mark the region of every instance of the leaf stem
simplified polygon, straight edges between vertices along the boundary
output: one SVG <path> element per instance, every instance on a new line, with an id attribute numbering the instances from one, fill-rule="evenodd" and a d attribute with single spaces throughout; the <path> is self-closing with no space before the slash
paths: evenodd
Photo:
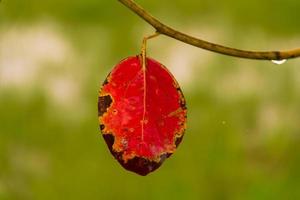
<path id="1" fill-rule="evenodd" d="M 139 16 L 153 27 L 155 28 L 158 33 L 162 34 L 175 39 L 194 46 L 211 51 L 225 55 L 237 57 L 250 59 L 269 60 L 280 60 L 293 58 L 300 57 L 300 48 L 284 51 L 250 51 L 233 48 L 224 46 L 219 44 L 213 43 L 194 37 L 182 32 L 180 32 L 164 24 L 150 14 L 140 6 L 132 0 L 117 0 L 120 2 Z"/>
<path id="2" fill-rule="evenodd" d="M 158 32 L 154 33 L 153 35 L 147 36 L 143 38 L 141 51 L 142 59 L 142 69 L 145 70 L 146 70 L 146 61 L 147 45 L 147 40 L 151 39 L 160 35 Z"/>

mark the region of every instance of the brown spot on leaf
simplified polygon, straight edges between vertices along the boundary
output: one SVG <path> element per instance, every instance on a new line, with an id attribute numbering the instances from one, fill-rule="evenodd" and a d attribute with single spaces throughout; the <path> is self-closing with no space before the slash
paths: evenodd
<path id="1" fill-rule="evenodd" d="M 168 153 L 162 154 L 158 162 L 153 161 L 140 157 L 135 156 L 134 158 L 130 159 L 125 162 L 123 159 L 123 152 L 115 152 L 113 149 L 114 139 L 114 135 L 110 133 L 111 134 L 103 134 L 103 137 L 109 149 L 112 154 L 125 169 L 132 171 L 140 175 L 144 176 L 160 167 L 164 160 L 170 156 L 172 154 Z"/>
<path id="2" fill-rule="evenodd" d="M 109 83 L 110 75 L 112 73 L 109 73 L 104 81 L 102 85 L 103 86 Z"/>
<path id="3" fill-rule="evenodd" d="M 100 125 L 100 130 L 103 131 L 105 127 L 105 125 L 101 124 Z"/>
<path id="4" fill-rule="evenodd" d="M 126 163 L 122 160 L 118 160 L 122 166 L 126 169 L 134 172 L 140 175 L 144 176 L 153 171 L 157 169 L 163 162 L 168 156 L 167 154 L 162 154 L 164 155 L 161 155 L 159 162 L 152 161 L 141 157 L 135 157 L 131 159 L 129 159 Z"/>
<path id="5" fill-rule="evenodd" d="M 108 111 L 106 110 L 111 106 L 112 100 L 111 96 L 109 95 L 104 95 L 106 96 L 102 96 L 98 97 L 98 116 L 101 116 Z"/>
<path id="6" fill-rule="evenodd" d="M 109 149 L 111 152 L 112 154 L 112 147 L 114 143 L 114 136 L 110 133 L 108 134 L 103 134 L 103 137 L 106 143 L 109 148 Z"/>
<path id="7" fill-rule="evenodd" d="M 187 109 L 185 99 L 182 91 L 180 87 L 177 87 L 176 89 L 180 95 L 179 101 L 181 102 L 179 102 L 182 109 L 185 110 Z"/>
<path id="8" fill-rule="evenodd" d="M 181 137 L 177 137 L 175 141 L 175 144 L 177 148 L 178 146 L 181 142 L 183 138 L 183 134 Z"/>

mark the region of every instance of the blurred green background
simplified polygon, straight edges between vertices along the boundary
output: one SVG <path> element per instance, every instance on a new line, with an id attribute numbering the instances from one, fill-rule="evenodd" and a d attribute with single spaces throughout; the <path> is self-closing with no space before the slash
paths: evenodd
<path id="1" fill-rule="evenodd" d="M 224 56 L 199 49 L 162 36 L 152 40 L 148 47 L 148 54 L 167 66 L 182 86 L 188 105 L 188 127 L 183 142 L 176 153 L 155 172 L 144 177 L 125 171 L 111 156 L 99 132 L 97 112 L 97 96 L 100 85 L 113 66 L 125 57 L 139 53 L 142 37 L 153 33 L 153 29 L 116 0 L 3 0 L 0 4 L 0 200 L 57 199 L 174 199 L 296 199 L 300 198 L 300 59 L 288 60 L 284 65 L 276 65 L 268 61 L 248 60 Z M 300 47 L 300 0 L 258 0 L 246 1 L 176 0 L 154 1 L 138 0 L 140 4 L 162 21 L 178 29 L 207 40 L 239 48 L 255 50 L 286 49 Z"/>

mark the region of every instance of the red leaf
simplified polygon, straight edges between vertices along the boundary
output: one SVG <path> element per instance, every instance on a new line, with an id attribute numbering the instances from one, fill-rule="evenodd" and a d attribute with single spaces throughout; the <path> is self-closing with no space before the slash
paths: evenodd
<path id="1" fill-rule="evenodd" d="M 142 63 L 141 56 L 129 57 L 119 63 L 108 76 L 103 84 L 99 94 L 98 108 L 100 127 L 104 138 L 111 152 L 114 156 L 125 169 L 135 172 L 141 175 L 146 175 L 159 167 L 165 159 L 169 157 L 176 149 L 182 139 L 186 125 L 186 116 L 187 112 L 185 104 L 185 99 L 177 82 L 169 71 L 161 64 L 153 59 L 147 58 L 145 71 L 142 67 Z"/>

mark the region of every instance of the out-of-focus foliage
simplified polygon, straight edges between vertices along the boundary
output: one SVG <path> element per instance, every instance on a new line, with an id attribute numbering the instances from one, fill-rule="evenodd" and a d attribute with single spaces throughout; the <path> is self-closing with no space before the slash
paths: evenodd
<path id="1" fill-rule="evenodd" d="M 99 132 L 97 113 L 97 92 L 108 71 L 122 58 L 139 53 L 142 37 L 153 32 L 151 28 L 117 1 L 101 0 L 2 0 L 0 4 L 0 199 L 44 199 L 215 199 L 300 199 L 300 124 L 300 59 L 290 60 L 282 65 L 275 65 L 270 62 L 247 60 L 223 56 L 201 50 L 162 36 L 149 42 L 149 55 L 165 64 L 176 76 L 184 91 L 188 106 L 188 128 L 183 142 L 176 153 L 156 172 L 145 177 L 140 177 L 122 169 L 110 154 Z M 201 38 L 240 48 L 253 49 L 285 49 L 300 46 L 299 34 L 300 30 L 300 0 L 239 1 L 233 0 L 219 2 L 207 0 L 183 0 L 151 1 L 137 1 L 158 18 L 174 27 Z"/>

